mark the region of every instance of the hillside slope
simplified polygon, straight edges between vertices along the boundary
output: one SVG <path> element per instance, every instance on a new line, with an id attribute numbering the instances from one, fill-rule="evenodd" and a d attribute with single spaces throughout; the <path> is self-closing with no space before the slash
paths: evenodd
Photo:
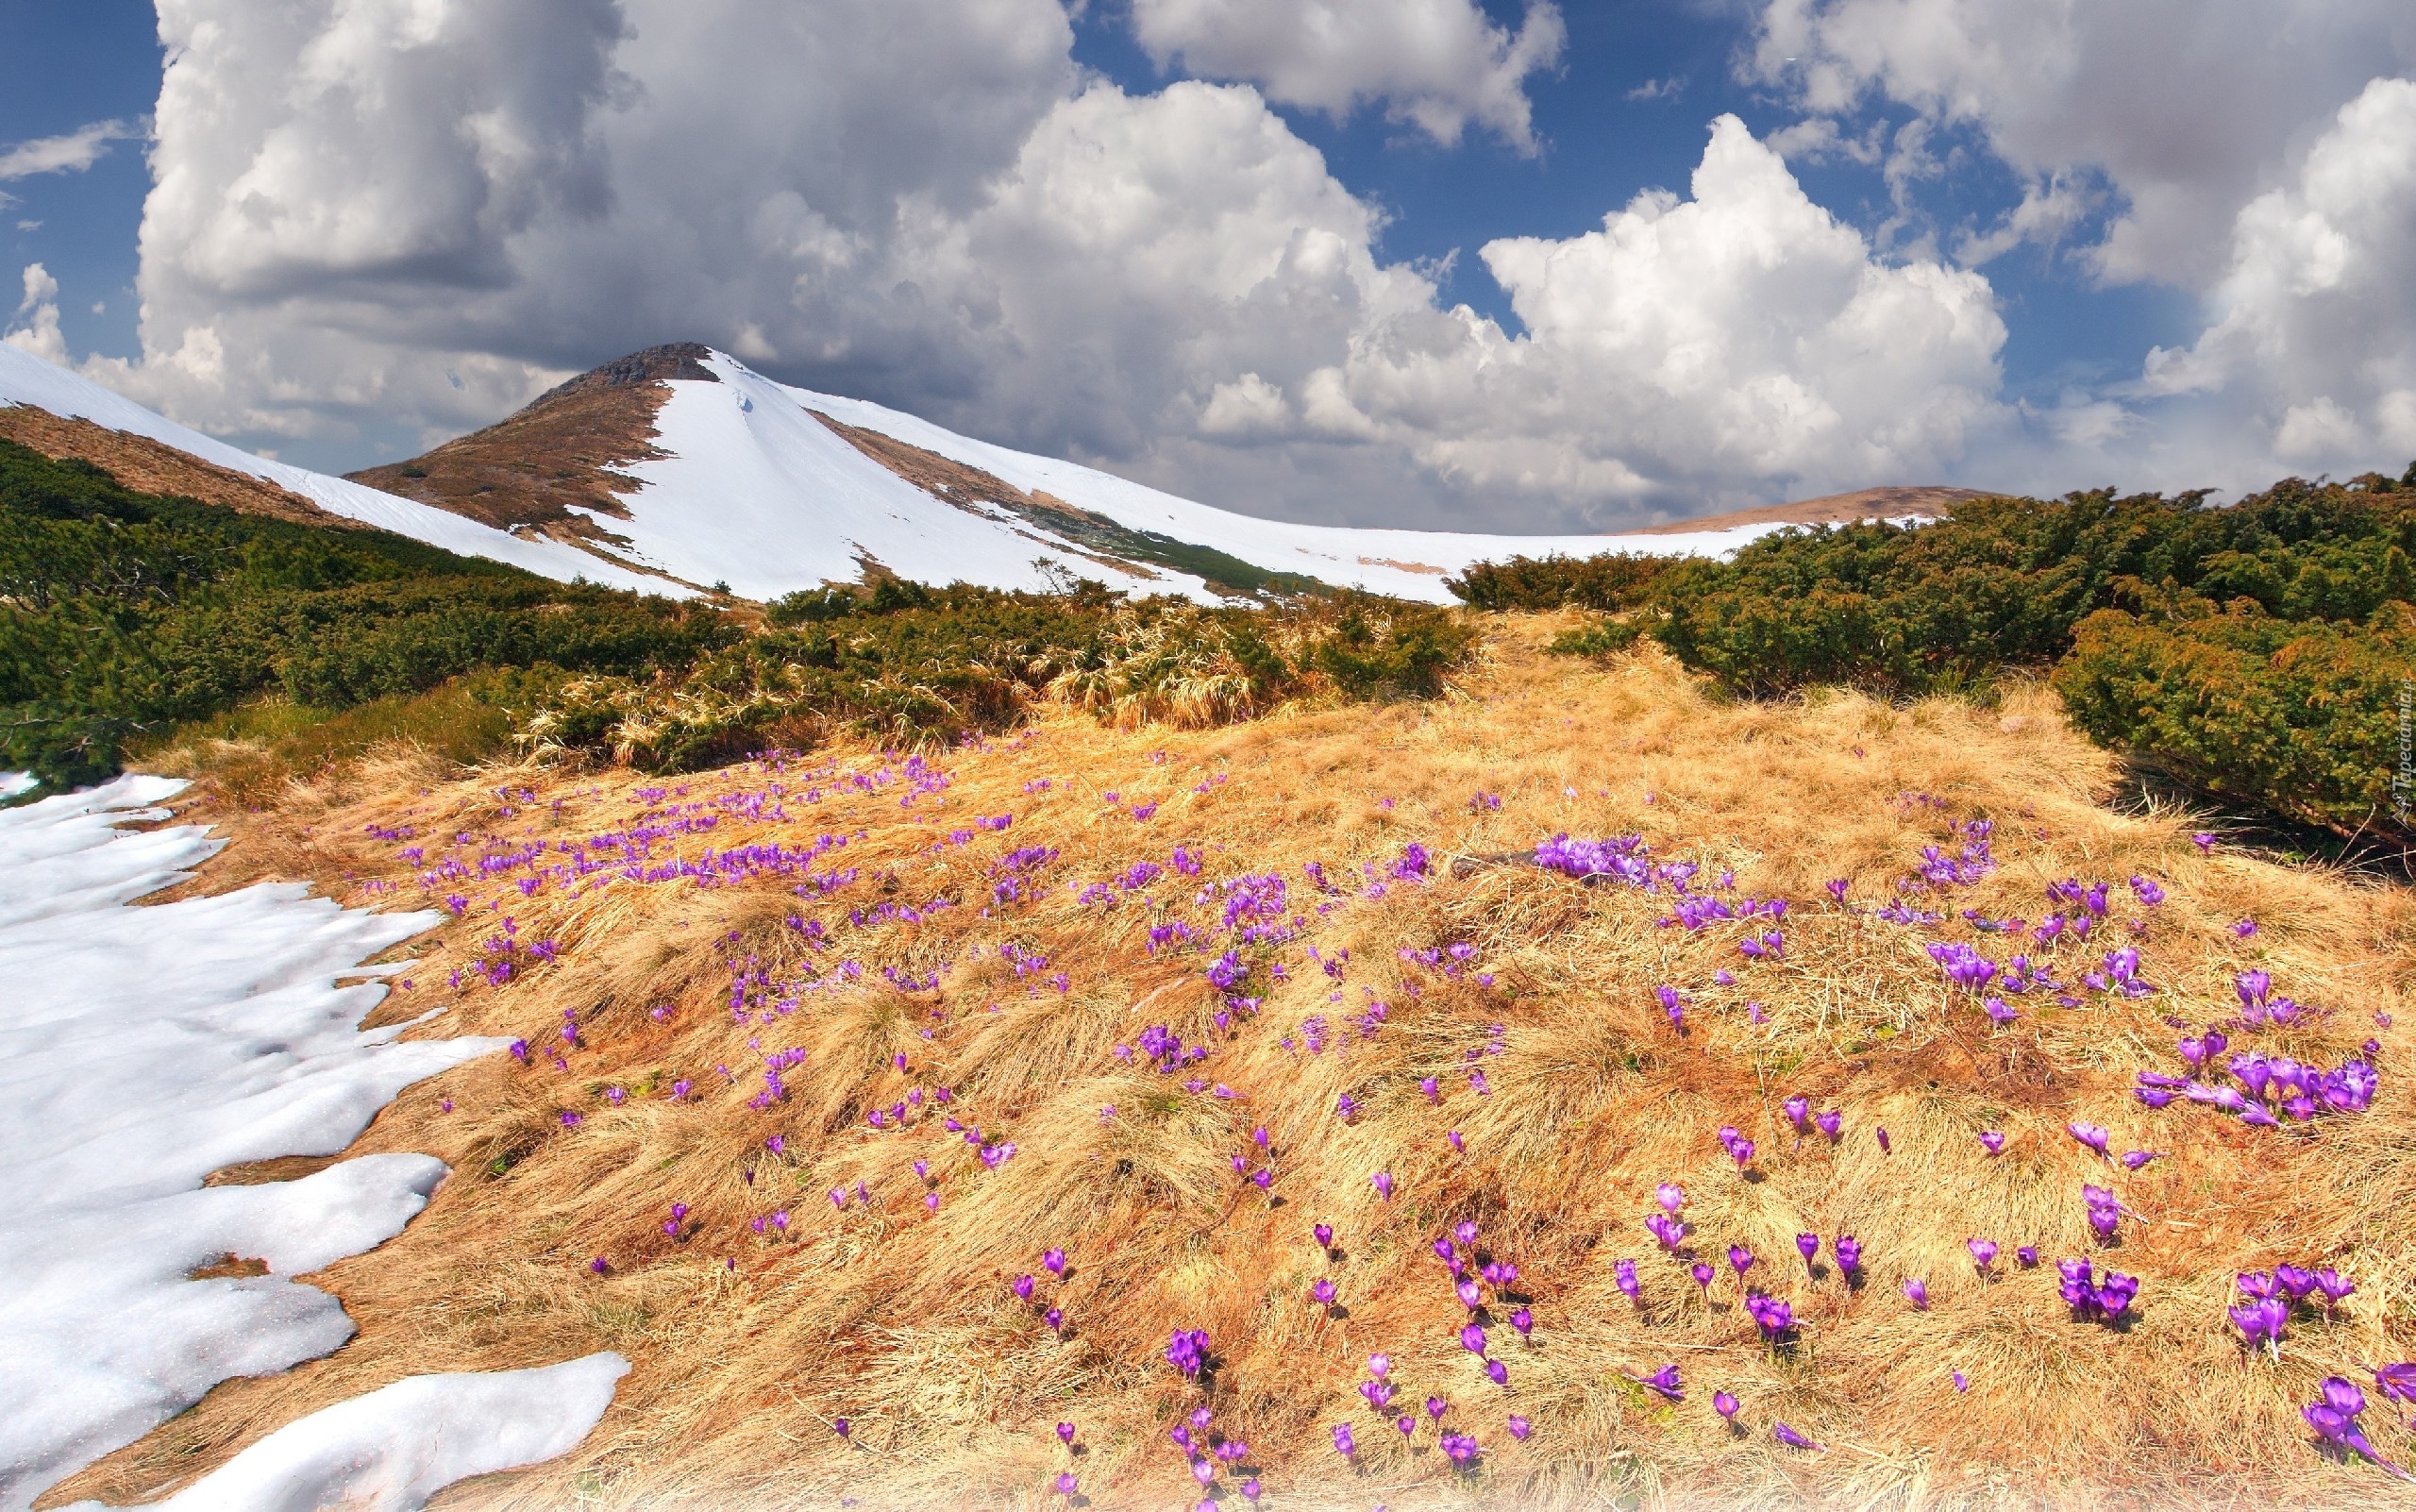
<path id="1" fill-rule="evenodd" d="M 2301 1411 L 2332 1374 L 2365 1382 L 2367 1441 L 2396 1462 L 2411 1448 L 2370 1372 L 2416 1352 L 2404 1284 L 2416 1259 L 2416 1106 L 2404 1023 L 2416 976 L 2416 913 L 2406 895 L 2256 860 L 2171 814 L 2122 816 L 2099 802 L 2113 769 L 2033 691 L 2002 702 L 1722 701 L 1650 652 L 1597 663 L 1539 653 L 1569 618 L 1504 616 L 1445 698 L 1185 731 L 1045 712 L 1015 736 L 907 760 L 853 745 L 669 781 L 534 765 L 461 776 L 405 760 L 293 793 L 273 812 L 193 808 L 234 839 L 207 882 L 307 876 L 351 901 L 446 910 L 381 1020 L 523 1042 L 409 1091 L 357 1148 L 434 1151 L 459 1173 L 392 1244 L 325 1273 L 361 1332 L 344 1352 L 274 1379 L 239 1381 L 57 1492 L 123 1503 L 157 1494 L 316 1406 L 428 1369 L 503 1369 L 614 1348 L 635 1366 L 593 1437 L 557 1465 L 455 1490 L 448 1506 L 1170 1507 L 1215 1496 L 1275 1506 L 2351 1507 L 2391 1496 L 2385 1471 L 2316 1444 Z M 2286 1271 L 2278 1350 L 2242 1345 L 2240 1275 Z"/>
<path id="2" fill-rule="evenodd" d="M 525 539 L 453 513 L 349 481 L 254 456 L 173 422 L 83 378 L 16 348 L 0 345 L 0 408 L 24 406 L 164 445 L 216 469 L 260 480 L 327 512 L 459 553 L 507 563 L 563 582 L 581 576 L 606 586 L 681 596 L 685 591 L 663 579 L 633 571 L 552 541 Z M 36 445 L 35 431 L 11 436 Z"/>
<path id="3" fill-rule="evenodd" d="M 1969 491 L 1886 490 L 1617 535 L 1532 536 L 1327 528 L 1262 520 L 1195 503 L 1091 468 L 980 442 L 878 404 L 775 384 L 730 356 L 691 344 L 633 354 L 561 387 L 505 422 L 406 462 L 356 475 L 361 480 L 499 524 L 568 531 L 688 582 L 726 581 L 740 595 L 764 599 L 872 570 L 929 582 L 1037 590 L 1075 575 L 1134 593 L 1173 593 L 1203 600 L 1292 581 L 1317 581 L 1432 602 L 1449 601 L 1442 579 L 1481 559 L 1627 550 L 1663 554 L 1725 551 L 1778 525 L 1888 514 L 1927 516 Z"/>

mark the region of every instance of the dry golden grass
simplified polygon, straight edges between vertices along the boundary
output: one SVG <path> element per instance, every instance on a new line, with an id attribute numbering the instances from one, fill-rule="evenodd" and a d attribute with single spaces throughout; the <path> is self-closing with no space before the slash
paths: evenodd
<path id="1" fill-rule="evenodd" d="M 792 882 L 469 888 L 470 915 L 429 934 L 395 1015 L 445 1007 L 427 1032 L 552 1037 L 567 1009 L 582 1025 L 567 1071 L 490 1056 L 406 1092 L 358 1148 L 433 1151 L 457 1172 L 404 1235 L 323 1277 L 361 1326 L 353 1345 L 280 1378 L 226 1384 L 193 1411 L 56 1490 L 50 1501 L 156 1495 L 301 1413 L 416 1371 L 521 1367 L 612 1347 L 636 1362 L 605 1422 L 569 1457 L 449 1492 L 447 1507 L 1050 1506 L 1064 1468 L 1099 1508 L 1184 1505 L 1199 1494 L 1166 1429 L 1203 1400 L 1252 1453 L 1271 1506 L 2341 1506 L 2407 1498 L 2380 1470 L 2323 1458 L 2297 1416 L 2323 1376 L 2416 1354 L 2416 1067 L 2386 1031 L 2374 1110 L 2289 1135 L 2128 1098 L 2133 1071 L 2175 1067 L 2167 1018 L 2227 1017 L 2233 971 L 2256 965 L 2328 1016 L 2259 1042 L 2332 1065 L 2409 1003 L 2416 916 L 2406 894 L 2190 845 L 2186 815 L 2122 816 L 2102 805 L 2112 770 L 2039 694 L 1896 709 L 1844 695 L 1769 707 L 1719 703 L 1651 652 L 1600 666 L 1542 657 L 1550 620 L 1498 622 L 1485 661 L 1436 704 L 1284 714 L 1228 730 L 1116 729 L 1074 713 L 942 762 L 954 785 L 913 802 L 750 766 L 664 784 L 689 804 L 785 784 L 789 818 L 721 816 L 654 856 L 854 835 L 814 866 L 860 869 L 832 898 L 800 900 Z M 612 832 L 640 809 L 633 777 L 495 769 L 460 780 L 399 758 L 245 815 L 198 806 L 236 838 L 210 882 L 307 875 L 355 904 L 418 903 L 414 870 L 364 827 L 411 825 L 432 855 L 457 832 L 494 848 Z M 2030 998 L 2005 1031 L 1945 989 L 1923 940 L 1971 937 L 1954 912 L 2041 916 L 2048 880 L 2140 875 L 2170 889 L 2138 943 L 2157 996 L 2059 1009 Z M 1793 899 L 1783 963 L 1743 962 L 1738 924 L 1657 929 L 1667 899 L 1490 861 L 1559 832 L 1646 835 L 1656 856 L 1735 871 L 1738 894 Z M 1280 869 L 1307 925 L 1260 1009 L 1216 1033 L 1204 956 L 1149 953 L 1153 920 L 1216 921 L 1195 886 Z M 2235 1269 L 2332 1263 L 2359 1286 L 2333 1323 L 2299 1322 L 2279 1362 L 2243 1359 L 2222 1313 Z M 1705 1258 L 1739 1242 L 1804 1324 L 1796 1349 L 1765 1350 L 1724 1272 L 1706 1296 L 1642 1231 L 1656 1183 L 1675 1180 Z M 1533 1344 L 1490 1324 L 1509 1389 L 1485 1379 L 1431 1241 L 1468 1218 L 1533 1300 Z M 1998 871 L 1934 904 L 1949 922 L 1924 932 L 1869 916 L 1953 819 L 1993 818 Z M 1379 1350 L 1409 1402 L 1437 1393 L 1485 1452 L 1476 1473 L 1453 1473 L 1425 1424 L 1407 1447 L 1353 1392 Z M 2084 1254 L 2142 1277 L 2136 1324 L 2120 1333 L 2074 1321 L 2055 1297 L 2055 1258 Z M 853 958 L 863 982 L 797 996 L 795 1013 L 734 1026 L 729 960 L 780 982 Z M 443 986 L 497 928 L 489 901 L 562 955 L 500 988 Z M 1110 1053 L 1152 1022 L 1214 1045 L 1200 1093 Z M 1070 891 L 1196 846 L 1206 870 L 1102 909 Z M 1030 902 L 985 911 L 995 858 L 1041 844 L 1062 850 Z M 1365 899 L 1360 872 L 1415 842 L 1468 865 Z M 2061 1132 L 2076 1117 L 2169 1157 L 2134 1175 L 2108 1169 Z M 2113 1251 L 2094 1249 L 2078 1198 L 2084 1180 L 2113 1185 L 2133 1213 Z M 1802 1230 L 1864 1240 L 1861 1287 L 1797 1260 Z M 1795 1140 L 1778 1104 L 1798 1090 L 1845 1113 L 1843 1141 Z M 1173 1326 L 1212 1336 L 1213 1389 L 1182 1382 L 1161 1355 Z M 1496 987 L 1418 969 L 1396 952 L 1459 941 Z M 1020 1150 L 994 1172 L 932 1119 L 945 1110 Z M 762 1052 L 796 1046 L 785 1101 L 755 1110 Z M 858 930 L 848 910 L 938 898 L 960 906 Z M 907 1132 L 868 1128 L 864 1114 L 942 1085 Z M 1271 1136 L 1271 1195 L 1233 1174 L 1256 1127 Z M 1066 1317 L 1061 1338 L 1009 1286 L 1026 1272 Z M 1673 1407 L 1632 1383 L 1675 1361 L 1689 1395 Z M 1726 1124 L 1760 1145 L 1746 1179 L 1714 1138 Z M 1300 867 L 1316 860 L 1347 890 L 1324 915 Z M 1684 1038 L 1653 1001 L 1665 982 L 1694 997 Z M 1984 1285 L 1963 1249 L 1977 1235 L 2007 1252 Z M 927 974 L 951 962 L 936 990 L 899 991 L 880 967 Z M 2093 965 L 2103 941 L 2050 953 L 2066 979 Z M 948 844 L 976 815 L 1014 813 L 1013 829 Z M 998 951 L 1008 941 L 1051 963 L 1019 980 Z M 783 920 L 794 911 L 831 929 L 822 955 Z M 1828 1446 L 1805 1454 L 1772 1442 L 1777 1419 Z M 1722 1387 L 1744 1402 L 1734 1437 L 1708 1405 Z M 1639 1306 L 1613 1284 L 1620 1257 L 1641 1264 Z M 1352 1023 L 1372 991 L 1389 1016 L 1370 1039 Z M 1359 1463 L 1336 1458 L 1329 1427 L 1355 1423 Z M 863 1182 L 872 1200 L 837 1213 L 823 1194 Z M 1301 949 L 1351 956 L 1338 988 Z M 2411 1448 L 2380 1409 L 2368 1419 L 2388 1452 Z M 1828 903 L 1827 878 L 1852 877 L 1856 913 Z M 1321 1274 L 1340 1287 L 1333 1317 L 1306 1296 Z M 692 1206 L 684 1239 L 660 1232 L 673 1201 Z M 1915 1313 L 1898 1285 L 1919 1275 L 1934 1303 Z M 1323 1015 L 1328 1048 L 1302 1050 L 1303 1021 Z M 877 770 L 877 752 L 836 751 L 842 770 Z M 1039 1268 L 1052 1244 L 1071 1259 L 1063 1283 Z M 1147 824 L 1102 801 L 1163 803 Z"/>

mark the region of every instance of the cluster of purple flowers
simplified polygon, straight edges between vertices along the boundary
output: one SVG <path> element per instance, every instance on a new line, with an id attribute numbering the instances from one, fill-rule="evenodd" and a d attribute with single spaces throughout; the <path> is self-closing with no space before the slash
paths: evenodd
<path id="1" fill-rule="evenodd" d="M 2148 1107 L 2162 1108 L 2181 1099 L 2216 1108 L 2254 1127 L 2278 1128 L 2284 1118 L 2310 1121 L 2320 1117 L 2366 1112 L 2379 1088 L 2379 1079 L 2371 1059 L 2379 1047 L 2369 1040 L 2364 1058 L 2353 1058 L 2327 1071 L 2287 1057 L 2240 1052 L 2219 1061 L 2229 1041 L 2221 1031 L 2209 1030 L 2203 1035 L 2184 1037 L 2178 1046 L 2184 1062 L 2195 1075 L 2184 1077 L 2151 1071 L 2138 1072 L 2135 1097 Z M 2239 1084 L 2236 1087 L 2206 1079 L 2225 1071 Z"/>
<path id="2" fill-rule="evenodd" d="M 2114 1326 L 2121 1322 L 2138 1294 L 2139 1284 L 2137 1278 L 2108 1269 L 2101 1280 L 2096 1280 L 2091 1263 L 2081 1259 L 2059 1260 L 2057 1267 L 2062 1281 L 2058 1292 L 2076 1319 Z"/>

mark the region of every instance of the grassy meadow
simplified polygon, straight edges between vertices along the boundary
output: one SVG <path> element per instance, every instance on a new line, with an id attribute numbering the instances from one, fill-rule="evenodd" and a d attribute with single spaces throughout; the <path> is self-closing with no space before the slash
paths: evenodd
<path id="1" fill-rule="evenodd" d="M 304 1412 L 419 1371 L 514 1369 L 610 1347 L 635 1362 L 602 1426 L 566 1458 L 446 1492 L 444 1508 L 1086 1507 L 1960 1507 L 2363 1506 L 2408 1497 L 2383 1469 L 2320 1445 L 2301 1411 L 2332 1374 L 2365 1384 L 2369 1441 L 2395 1465 L 2416 1451 L 2371 1371 L 2416 1354 L 2416 1104 L 2405 1028 L 2416 978 L 2416 911 L 2405 889 L 2259 856 L 2184 811 L 2117 812 L 2117 760 L 2074 731 L 2046 685 L 2007 676 L 1982 700 L 1814 690 L 1753 703 L 1722 696 L 1648 640 L 1578 658 L 1544 650 L 1589 623 L 1572 612 L 1494 614 L 1430 698 L 1365 704 L 1300 689 L 1205 729 L 1062 687 L 1017 724 L 901 755 L 843 730 L 811 752 L 656 777 L 566 752 L 465 766 L 433 737 L 450 719 L 373 705 L 337 761 L 269 721 L 185 727 L 143 764 L 200 777 L 183 812 L 233 840 L 196 886 L 304 878 L 351 905 L 431 911 L 381 1020 L 516 1044 L 407 1091 L 355 1149 L 431 1151 L 455 1173 L 399 1238 L 323 1275 L 361 1330 L 340 1352 L 275 1379 L 243 1380 L 53 1491 L 47 1504 L 154 1498 Z M 2378 1073 L 2369 1107 L 2257 1124 L 2182 1095 L 2146 1104 L 2138 1076 L 2191 1077 L 2179 1047 L 2213 1027 L 2240 1053 Z M 2229 1317 L 2242 1272 L 2329 1268 L 2355 1291 L 2290 1305 L 2278 1349 L 2250 1349 Z M 1625 844 L 1587 879 L 1536 864 L 1537 846 L 1559 836 Z M 2071 1302 L 2063 1260 L 2137 1279 L 2127 1306 Z"/>

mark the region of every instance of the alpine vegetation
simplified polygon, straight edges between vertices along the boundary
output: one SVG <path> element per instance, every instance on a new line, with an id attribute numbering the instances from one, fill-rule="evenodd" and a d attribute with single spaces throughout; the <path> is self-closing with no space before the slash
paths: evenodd
<path id="1" fill-rule="evenodd" d="M 2050 689 L 2009 681 L 1988 706 L 1962 697 L 1733 699 L 1647 644 L 1603 658 L 1547 654 L 1576 616 L 1427 614 L 1443 655 L 1358 682 L 1351 657 L 1411 656 L 1424 622 L 1365 601 L 1251 621 L 1280 677 L 1212 611 L 870 589 L 795 602 L 677 674 L 568 677 L 536 739 L 471 764 L 392 743 L 302 772 L 263 803 L 225 786 L 249 737 L 193 730 L 149 758 L 197 777 L 184 812 L 232 838 L 213 876 L 307 875 L 345 903 L 431 914 L 386 1021 L 503 1045 L 406 1089 L 360 1148 L 428 1152 L 455 1173 L 383 1249 L 328 1272 L 359 1336 L 306 1373 L 225 1384 L 180 1420 L 69 1479 L 59 1497 L 148 1498 L 310 1411 L 411 1375 L 514 1369 L 612 1351 L 632 1367 L 594 1434 L 559 1460 L 455 1490 L 456 1504 L 996 1506 L 1387 1506 L 2335 1504 L 2398 1493 L 2416 1335 L 2395 1301 L 2416 1236 L 2408 1001 L 2416 916 L 2404 892 L 2260 858 L 2185 813 L 2109 810 L 2114 759 L 2065 724 Z M 973 665 L 980 625 L 1081 654 L 994 664 L 1013 708 L 911 727 L 783 679 Z M 1204 640 L 1247 692 L 1186 701 L 1149 669 Z M 667 734 L 711 696 L 750 714 L 653 774 L 612 753 L 680 748 Z"/>

